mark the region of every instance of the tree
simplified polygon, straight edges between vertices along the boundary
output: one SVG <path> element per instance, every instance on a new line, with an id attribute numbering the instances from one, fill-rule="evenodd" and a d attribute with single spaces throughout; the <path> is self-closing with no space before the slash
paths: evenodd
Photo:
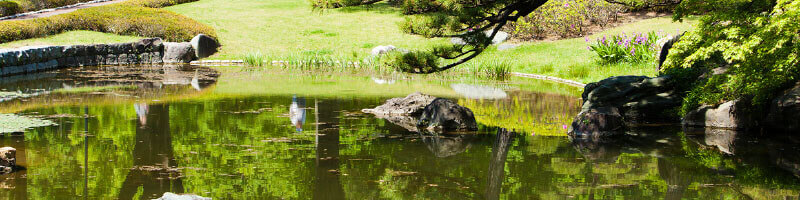
<path id="1" fill-rule="evenodd" d="M 703 104 L 716 104 L 731 100 L 744 100 L 750 102 L 755 111 L 759 111 L 782 90 L 797 83 L 800 72 L 798 65 L 798 56 L 800 49 L 800 1 L 792 0 L 684 0 L 676 7 L 674 19 L 681 20 L 692 14 L 703 13 L 699 23 L 694 30 L 686 33 L 670 52 L 661 73 L 677 77 L 681 83 L 686 83 L 682 89 L 687 93 L 682 109 L 683 113 Z"/>
<path id="2" fill-rule="evenodd" d="M 404 14 L 410 15 L 400 27 L 406 33 L 421 35 L 425 37 L 457 37 L 462 39 L 466 44 L 458 44 L 437 46 L 428 51 L 414 51 L 407 53 L 395 53 L 390 55 L 392 59 L 387 64 L 402 71 L 410 73 L 430 73 L 443 71 L 464 63 L 476 57 L 492 44 L 492 40 L 504 25 L 519 18 L 527 15 L 548 1 L 545 0 L 407 0 L 389 0 L 390 2 L 403 8 Z M 379 3 L 383 0 L 311 0 L 314 7 L 323 9 Z M 454 61 L 440 66 L 440 58 Z"/>
<path id="3" fill-rule="evenodd" d="M 421 35 L 425 37 L 457 37 L 463 40 L 465 44 L 458 44 L 437 46 L 428 51 L 417 51 L 406 53 L 393 53 L 386 64 L 402 71 L 410 73 L 432 73 L 446 70 L 464 63 L 476 57 L 486 49 L 503 26 L 529 14 L 547 2 L 549 0 L 385 0 L 390 3 L 403 9 L 404 14 L 409 15 L 400 27 L 405 33 Z M 384 0 L 311 0 L 314 8 L 326 9 L 373 4 Z M 621 4 L 629 7 L 633 6 L 643 9 L 675 5 L 682 0 L 605 0 L 610 3 Z M 450 60 L 446 63 L 441 63 L 440 60 Z"/>

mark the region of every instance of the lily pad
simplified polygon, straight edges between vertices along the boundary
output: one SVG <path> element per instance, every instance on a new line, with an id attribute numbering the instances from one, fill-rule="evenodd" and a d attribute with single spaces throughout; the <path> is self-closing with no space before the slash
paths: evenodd
<path id="1" fill-rule="evenodd" d="M 23 132 L 28 129 L 31 128 L 39 127 L 57 125 L 53 122 L 48 120 L 29 117 L 12 114 L 0 114 L 0 133 L 8 133 Z"/>

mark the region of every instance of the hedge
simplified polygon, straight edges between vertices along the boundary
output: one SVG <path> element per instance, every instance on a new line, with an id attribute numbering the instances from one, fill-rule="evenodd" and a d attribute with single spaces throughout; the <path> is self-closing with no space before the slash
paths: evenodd
<path id="1" fill-rule="evenodd" d="M 20 12 L 21 12 L 21 7 L 16 2 L 10 1 L 0 1 L 0 17 L 12 15 L 16 14 Z"/>
<path id="2" fill-rule="evenodd" d="M 189 41 L 196 35 L 202 33 L 217 38 L 214 29 L 189 18 L 163 9 L 139 6 L 133 5 L 168 5 L 162 2 L 176 2 L 167 0 L 132 0 L 128 2 L 95 7 L 82 9 L 69 13 L 47 17 L 28 20 L 0 21 L 0 43 L 47 36 L 74 30 L 86 30 L 143 37 L 160 37 L 168 41 Z"/>

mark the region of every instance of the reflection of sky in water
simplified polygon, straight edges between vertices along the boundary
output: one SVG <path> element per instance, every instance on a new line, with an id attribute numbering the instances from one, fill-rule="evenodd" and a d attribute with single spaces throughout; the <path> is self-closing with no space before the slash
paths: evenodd
<path id="1" fill-rule="evenodd" d="M 481 85 L 461 84 L 452 84 L 451 87 L 455 92 L 462 95 L 466 98 L 471 99 L 504 99 L 508 97 L 508 95 L 505 91 L 501 89 L 488 86 Z"/>

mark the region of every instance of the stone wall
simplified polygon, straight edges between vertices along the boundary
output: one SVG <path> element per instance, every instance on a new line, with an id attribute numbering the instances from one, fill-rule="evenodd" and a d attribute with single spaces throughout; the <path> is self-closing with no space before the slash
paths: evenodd
<path id="1" fill-rule="evenodd" d="M 182 43 L 165 43 L 159 38 L 151 38 L 129 43 L 84 45 L 27 47 L 16 49 L 0 49 L 0 76 L 5 76 L 43 71 L 76 66 L 115 65 L 146 64 L 177 63 L 187 63 L 197 59 L 195 52 L 190 43 L 186 42 Z"/>

